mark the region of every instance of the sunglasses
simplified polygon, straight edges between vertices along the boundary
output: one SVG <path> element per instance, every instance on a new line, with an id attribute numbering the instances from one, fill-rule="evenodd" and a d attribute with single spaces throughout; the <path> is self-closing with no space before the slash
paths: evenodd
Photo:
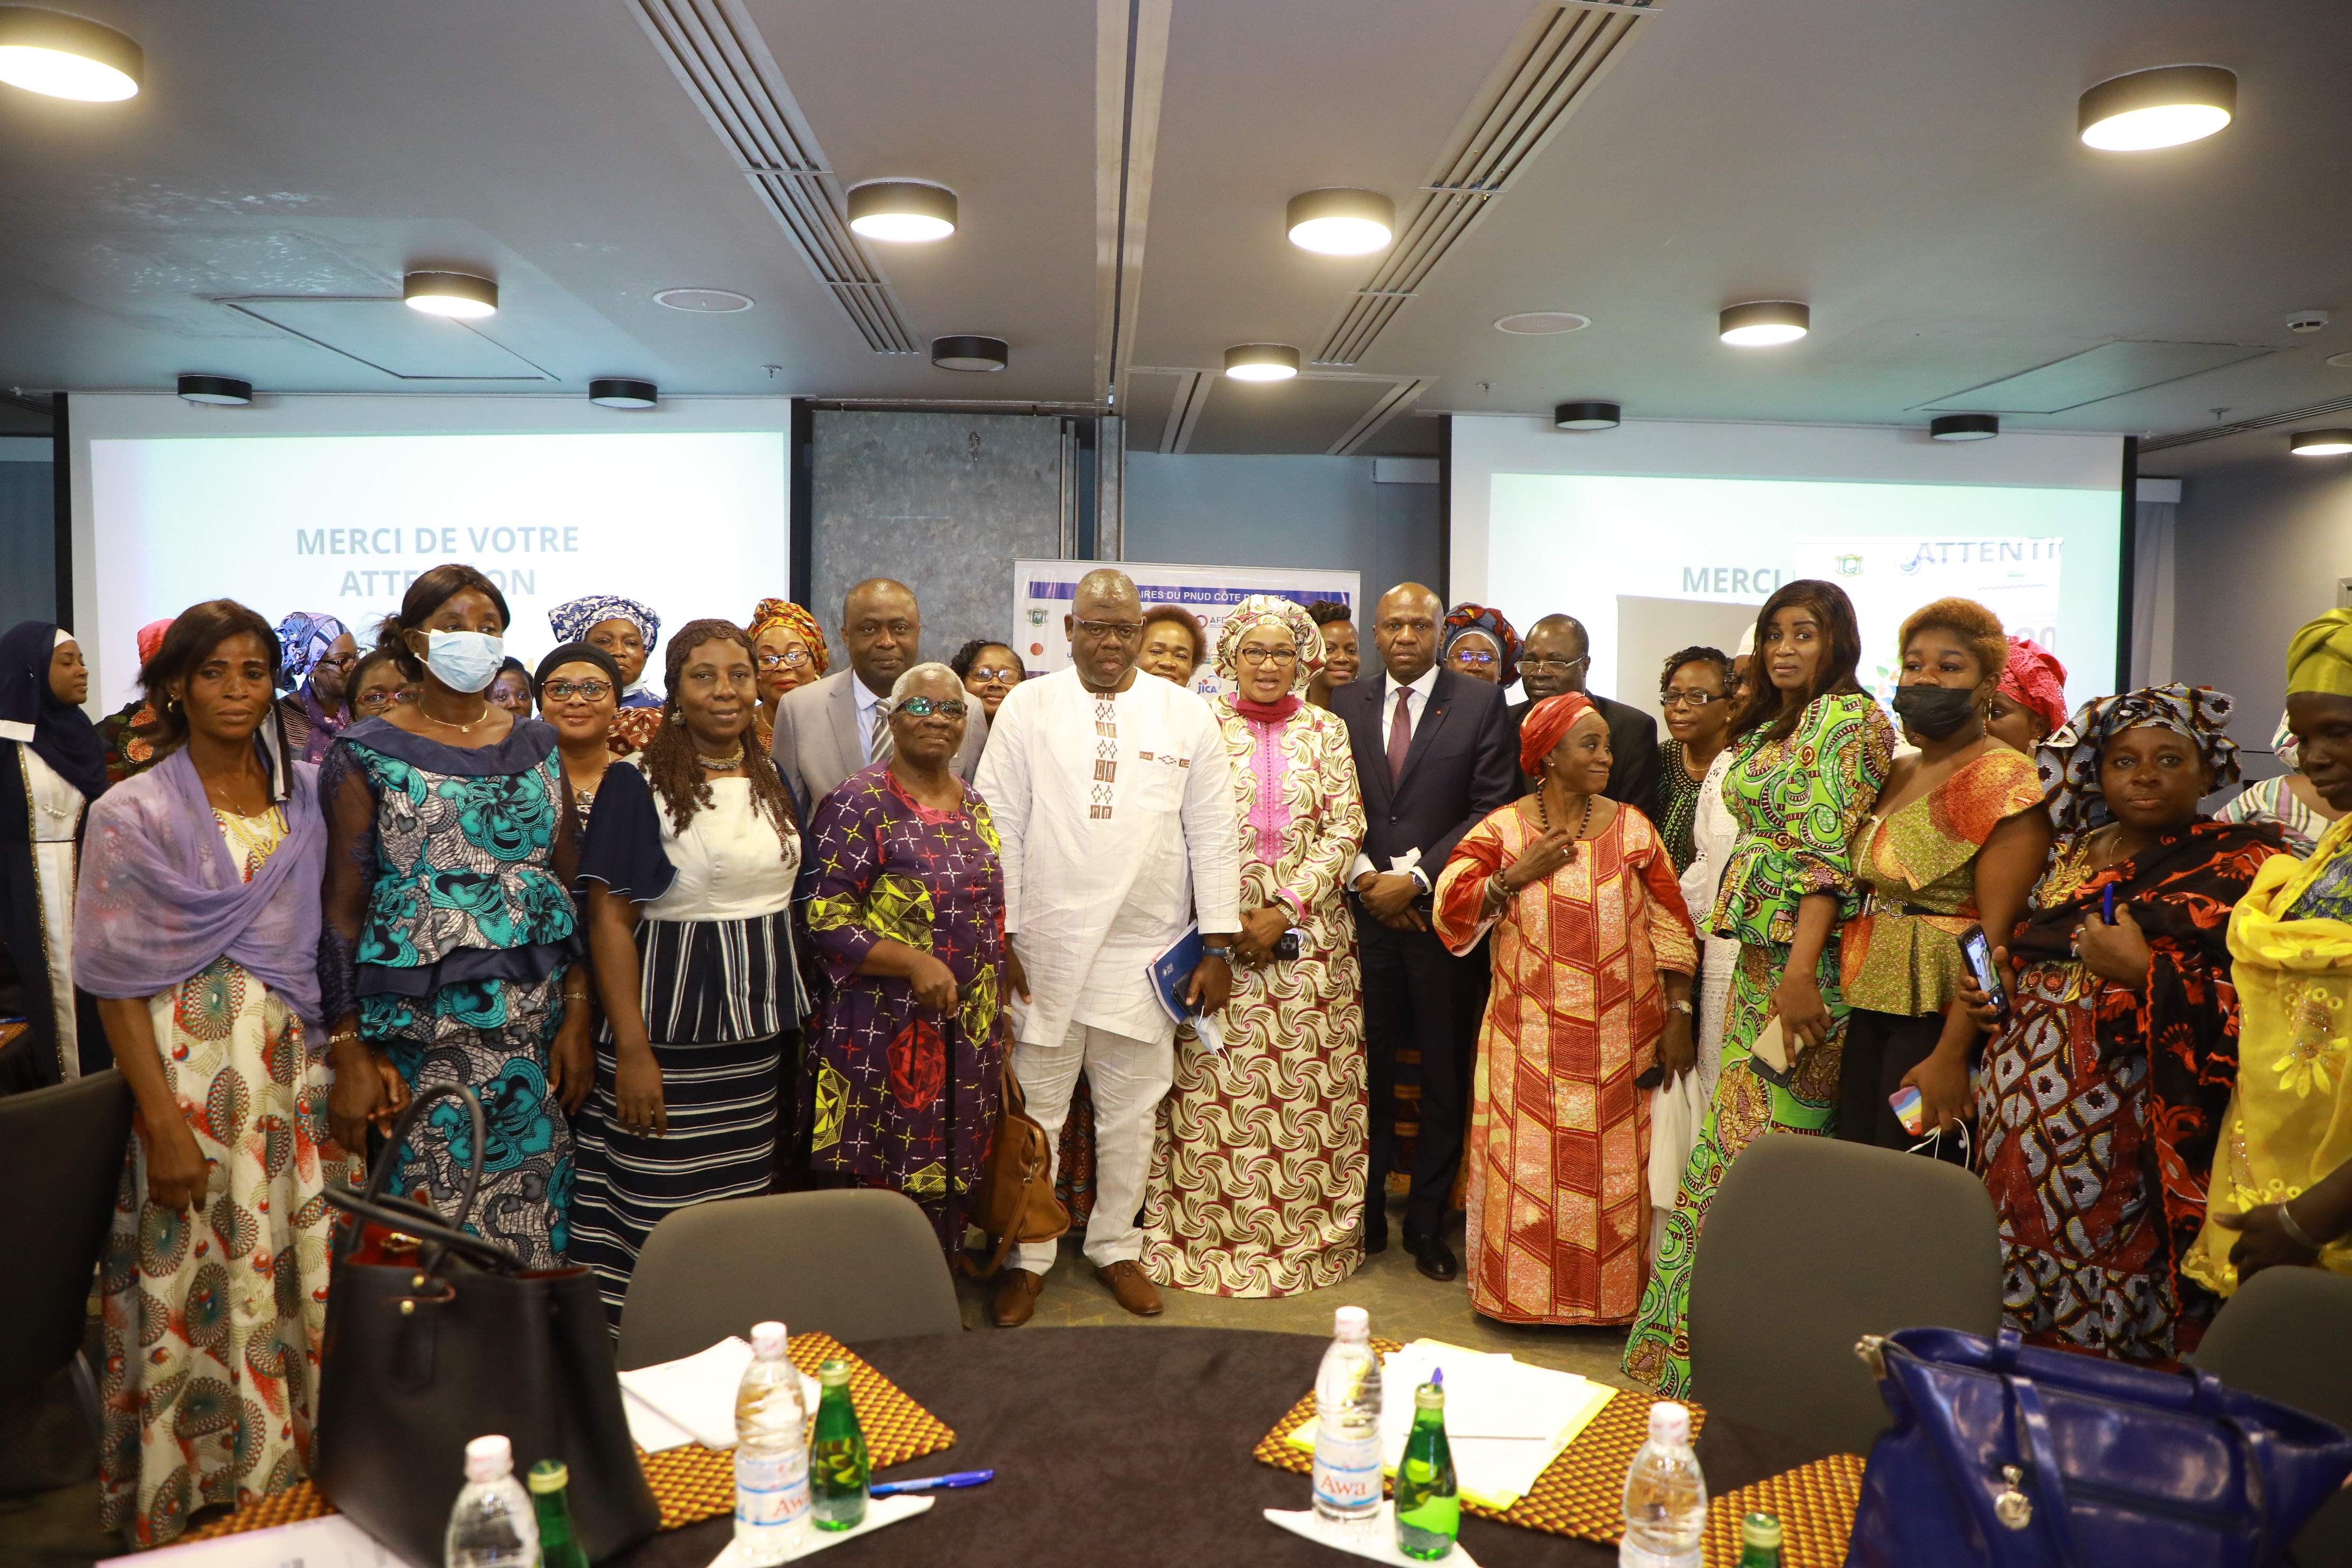
<path id="1" fill-rule="evenodd" d="M 896 707 L 896 711 L 904 712 L 917 718 L 925 718 L 935 714 L 958 719 L 964 717 L 968 711 L 967 705 L 958 700 L 915 697 L 903 700 Z"/>

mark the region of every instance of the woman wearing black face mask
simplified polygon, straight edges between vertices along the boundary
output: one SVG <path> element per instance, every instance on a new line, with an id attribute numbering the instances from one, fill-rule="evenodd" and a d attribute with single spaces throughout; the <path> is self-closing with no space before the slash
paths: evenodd
<path id="1" fill-rule="evenodd" d="M 2006 942 L 2048 855 L 2052 833 L 2034 763 L 1985 733 L 1984 716 L 2007 660 L 2008 646 L 1997 616 L 1972 600 L 1947 597 L 1916 611 L 1901 629 L 1901 673 L 1893 708 L 1917 753 L 1898 759 L 1853 846 L 1853 869 L 1865 895 L 1860 912 L 1845 924 L 1841 941 L 1842 988 L 1853 1010 L 1842 1068 L 1838 1135 L 1847 1141 L 1905 1150 L 1938 1128 L 1937 1157 L 1966 1160 L 1959 1127 L 1972 1115 L 1969 1060 L 1979 1033 L 1957 1000 L 1966 970 L 1958 938 L 1969 925 L 1980 923 L 1996 944 Z M 1919 1089 L 1922 1133 L 1908 1132 L 1888 1100 L 1906 1085 Z"/>

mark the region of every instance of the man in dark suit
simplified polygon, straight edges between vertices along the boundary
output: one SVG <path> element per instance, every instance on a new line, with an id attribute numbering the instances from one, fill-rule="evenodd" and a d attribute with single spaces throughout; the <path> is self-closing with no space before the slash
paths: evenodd
<path id="1" fill-rule="evenodd" d="M 1472 1008 L 1483 977 L 1484 959 L 1452 956 L 1429 928 L 1429 894 L 1459 837 L 1472 826 L 1520 794 L 1516 746 L 1499 688 L 1436 666 L 1442 607 L 1437 595 L 1417 583 L 1391 588 L 1379 602 L 1370 632 L 1381 668 L 1332 693 L 1331 708 L 1348 727 L 1367 820 L 1363 850 L 1348 874 L 1356 906 L 1370 1083 L 1371 1127 L 1365 1226 L 1367 1249 L 1377 1253 L 1387 1245 L 1385 1181 L 1395 1160 L 1393 1099 L 1398 1049 L 1419 1048 L 1421 1095 L 1416 1152 L 1404 1218 L 1404 1240 L 1422 1273 L 1439 1281 L 1454 1279 L 1459 1266 L 1440 1235 L 1463 1147 L 1468 1063 L 1474 1058 L 1478 1019 Z"/>
<path id="2" fill-rule="evenodd" d="M 1586 691 L 1585 683 L 1590 666 L 1589 637 L 1580 621 L 1565 614 L 1544 616 L 1528 628 L 1517 668 L 1528 700 L 1508 710 L 1511 752 L 1516 759 L 1521 726 L 1535 701 L 1570 692 L 1583 692 L 1601 713 L 1608 726 L 1612 763 L 1604 796 L 1634 806 L 1647 816 L 1655 816 L 1660 776 L 1657 720 L 1644 710 Z"/>

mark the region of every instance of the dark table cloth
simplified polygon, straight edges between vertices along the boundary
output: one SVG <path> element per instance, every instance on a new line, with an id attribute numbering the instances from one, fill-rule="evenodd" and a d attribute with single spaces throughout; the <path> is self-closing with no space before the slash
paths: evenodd
<path id="1" fill-rule="evenodd" d="M 1261 1510 L 1310 1507 L 1308 1479 L 1256 1463 L 1250 1451 L 1311 1384 L 1325 1342 L 1306 1335 L 1232 1330 L 1122 1327 L 992 1331 L 868 1342 L 855 1350 L 958 1433 L 954 1447 L 880 1474 L 878 1479 L 993 1468 L 997 1479 L 975 1489 L 940 1492 L 929 1513 L 825 1551 L 824 1568 L 889 1563 L 998 1568 L 1244 1563 L 1269 1567 L 1328 1568 L 1353 1559 L 1275 1528 Z M 1617 1549 L 1465 1516 L 1462 1542 L 1484 1568 L 1609 1568 Z M 1738 1424 L 1710 1420 L 1697 1447 L 1712 1497 L 1820 1457 L 1816 1451 Z M 616 1562 L 629 1568 L 704 1568 L 729 1541 L 732 1520 L 721 1518 L 661 1535 Z"/>

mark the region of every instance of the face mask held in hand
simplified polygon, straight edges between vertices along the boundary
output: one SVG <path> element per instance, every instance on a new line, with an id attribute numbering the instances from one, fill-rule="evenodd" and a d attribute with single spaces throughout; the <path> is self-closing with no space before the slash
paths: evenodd
<path id="1" fill-rule="evenodd" d="M 464 693 L 479 692 L 491 683 L 505 658 L 502 637 L 482 633 L 463 631 L 448 632 L 436 630 L 427 632 L 428 648 L 425 660 L 433 676 L 453 690 Z"/>
<path id="2" fill-rule="evenodd" d="M 1976 707 L 1976 694 L 1973 689 L 1919 684 L 1898 687 L 1893 700 L 1893 709 L 1907 729 L 1931 742 L 1945 739 L 1966 724 Z"/>

